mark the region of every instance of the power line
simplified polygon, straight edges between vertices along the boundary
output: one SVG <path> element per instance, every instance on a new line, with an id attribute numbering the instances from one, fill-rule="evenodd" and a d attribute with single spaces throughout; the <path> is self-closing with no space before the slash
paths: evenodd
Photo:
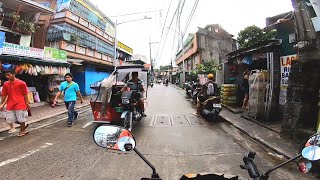
<path id="1" fill-rule="evenodd" d="M 173 0 L 171 0 L 168 8 L 168 11 L 167 11 L 164 23 L 161 34 L 161 38 L 159 39 L 162 39 L 164 30 L 165 28 L 166 23 L 167 19 L 170 9 L 171 5 Z"/>
<path id="2" fill-rule="evenodd" d="M 133 15 L 145 13 L 156 12 L 160 11 L 160 12 L 164 10 L 153 10 L 155 11 L 151 11 L 137 12 L 133 13 L 125 14 L 120 15 L 108 16 L 109 18 L 114 17 L 128 16 Z"/>
<path id="3" fill-rule="evenodd" d="M 195 11 L 198 5 L 199 1 L 200 0 L 196 0 L 194 5 L 188 18 L 184 31 L 182 35 L 182 37 L 184 37 L 187 31 L 193 17 Z"/>
<path id="4" fill-rule="evenodd" d="M 167 38 L 169 33 L 169 30 L 167 30 L 164 42 L 163 44 L 161 43 L 162 45 L 159 49 L 157 53 L 157 62 L 159 61 L 162 56 L 163 50 L 166 43 Z M 180 0 L 174 14 L 173 15 L 171 21 L 169 25 L 170 28 L 177 14 L 177 19 L 179 15 L 179 12 L 182 0 Z M 163 39 L 161 37 L 161 42 L 162 42 Z M 160 58 L 159 55 L 159 51 L 160 53 Z"/>

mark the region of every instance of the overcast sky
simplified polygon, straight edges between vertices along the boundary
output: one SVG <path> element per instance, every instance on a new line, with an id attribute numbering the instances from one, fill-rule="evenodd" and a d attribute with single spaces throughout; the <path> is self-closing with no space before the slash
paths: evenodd
<path id="1" fill-rule="evenodd" d="M 167 29 L 180 0 L 172 0 L 171 5 L 163 35 L 163 39 L 161 40 L 161 34 L 168 9 L 171 0 L 91 0 L 91 2 L 99 7 L 99 9 L 114 21 L 117 19 L 118 23 L 138 19 L 142 19 L 147 16 L 153 19 L 121 24 L 118 26 L 117 31 L 118 40 L 132 48 L 135 54 L 139 54 L 146 55 L 149 60 L 149 39 L 153 42 L 162 42 L 161 44 L 152 44 L 152 58 L 156 59 L 157 65 L 165 65 L 169 64 L 177 51 L 177 47 L 178 39 L 173 43 L 174 37 L 176 20 L 170 28 Z M 208 24 L 219 24 L 227 31 L 235 36 L 244 28 L 251 25 L 256 25 L 260 27 L 265 27 L 265 18 L 287 12 L 293 10 L 290 0 L 200 0 L 186 34 L 196 32 L 198 27 L 203 27 Z M 187 19 L 196 0 L 186 0 L 181 17 L 181 29 L 185 28 Z M 113 16 L 146 11 L 157 11 L 152 12 L 137 14 L 129 16 L 111 17 Z M 168 32 L 166 43 L 163 42 Z M 161 53 L 161 47 L 164 47 Z"/>

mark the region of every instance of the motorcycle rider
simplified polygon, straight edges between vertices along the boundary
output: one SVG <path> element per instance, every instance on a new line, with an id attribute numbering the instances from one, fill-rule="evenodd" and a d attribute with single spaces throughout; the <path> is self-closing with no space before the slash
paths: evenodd
<path id="1" fill-rule="evenodd" d="M 128 90 L 128 87 L 130 90 L 134 90 L 138 91 L 140 96 L 138 102 L 139 106 L 142 111 L 142 116 L 146 117 L 145 116 L 147 115 L 143 112 L 145 111 L 144 104 L 143 93 L 145 92 L 144 87 L 144 82 L 138 78 L 139 74 L 138 72 L 132 72 L 132 79 L 129 80 L 121 90 L 121 92 Z"/>
<path id="2" fill-rule="evenodd" d="M 202 86 L 200 94 L 198 97 L 197 102 L 197 112 L 193 115 L 200 116 L 202 102 L 203 102 L 211 96 L 218 96 L 218 88 L 217 83 L 213 80 L 215 80 L 214 75 L 210 73 L 210 74 L 207 75 L 208 81 L 204 84 Z"/>

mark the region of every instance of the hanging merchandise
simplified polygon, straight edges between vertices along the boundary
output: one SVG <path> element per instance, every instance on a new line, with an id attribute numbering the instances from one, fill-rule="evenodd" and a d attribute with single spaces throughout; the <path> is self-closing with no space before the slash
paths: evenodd
<path id="1" fill-rule="evenodd" d="M 2 63 L 2 68 L 4 71 L 12 69 L 14 69 L 14 65 L 7 63 L 3 64 Z"/>
<path id="2" fill-rule="evenodd" d="M 36 66 L 34 66 L 33 69 L 33 74 L 34 76 L 38 76 L 38 74 Z"/>
<path id="3" fill-rule="evenodd" d="M 40 66 L 40 70 L 39 74 L 41 75 L 45 75 L 45 70 L 44 66 Z"/>
<path id="4" fill-rule="evenodd" d="M 23 65 L 17 65 L 15 68 L 15 72 L 18 74 L 22 74 L 23 71 L 22 66 Z"/>
<path id="5" fill-rule="evenodd" d="M 266 87 L 268 78 L 268 71 L 264 70 L 252 70 L 249 77 L 249 86 L 250 84 L 249 93 L 249 115 L 253 116 L 256 120 L 257 119 L 264 116 L 264 107 L 266 91 Z"/>
<path id="6" fill-rule="evenodd" d="M 36 72 L 39 73 L 41 72 L 41 70 L 40 66 L 36 65 L 35 68 L 36 66 Z"/>

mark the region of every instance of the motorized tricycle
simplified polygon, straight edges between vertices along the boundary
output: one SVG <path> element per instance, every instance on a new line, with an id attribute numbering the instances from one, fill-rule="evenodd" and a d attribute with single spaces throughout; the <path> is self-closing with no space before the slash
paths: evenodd
<path id="1" fill-rule="evenodd" d="M 147 98 L 148 87 L 143 87 L 143 92 L 141 89 L 137 90 L 130 89 L 132 90 L 121 91 L 125 85 L 132 77 L 132 72 L 139 72 L 139 79 L 146 84 L 147 82 L 147 70 L 141 65 L 128 65 L 124 66 L 118 66 L 114 72 L 107 78 L 99 82 L 95 83 L 91 85 L 92 93 L 90 102 L 94 118 L 94 123 L 106 123 L 120 126 L 125 128 L 131 130 L 133 126 L 133 121 L 140 121 L 143 116 L 138 102 L 141 97 L 145 99 Z"/>

